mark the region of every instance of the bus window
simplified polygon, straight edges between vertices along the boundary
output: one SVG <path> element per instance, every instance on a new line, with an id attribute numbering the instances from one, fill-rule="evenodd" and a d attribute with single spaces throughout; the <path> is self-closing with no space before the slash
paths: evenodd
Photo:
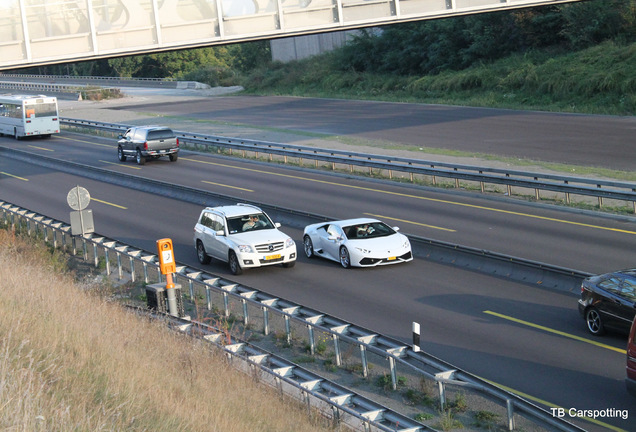
<path id="1" fill-rule="evenodd" d="M 33 108 L 29 108 L 25 109 L 26 118 L 35 117 L 35 109 Z"/>
<path id="2" fill-rule="evenodd" d="M 58 115 L 56 103 L 42 103 L 34 106 L 35 112 L 35 117 L 54 117 Z"/>

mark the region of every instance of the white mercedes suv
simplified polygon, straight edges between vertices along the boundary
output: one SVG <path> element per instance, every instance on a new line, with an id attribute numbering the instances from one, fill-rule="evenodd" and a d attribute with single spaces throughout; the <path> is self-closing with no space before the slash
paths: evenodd
<path id="1" fill-rule="evenodd" d="M 240 203 L 232 206 L 207 207 L 202 211 L 194 228 L 194 242 L 199 262 L 203 264 L 208 264 L 212 258 L 227 262 L 233 275 L 241 275 L 243 269 L 278 264 L 288 268 L 295 266 L 296 256 L 296 246 L 293 239 L 279 230 L 280 224 L 272 222 L 268 215 L 259 208 L 252 205 Z"/>

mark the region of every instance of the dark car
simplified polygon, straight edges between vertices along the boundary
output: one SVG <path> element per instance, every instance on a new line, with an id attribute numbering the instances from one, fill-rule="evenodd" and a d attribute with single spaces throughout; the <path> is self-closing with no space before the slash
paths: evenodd
<path id="1" fill-rule="evenodd" d="M 627 390 L 632 396 L 636 397 L 636 319 L 634 319 L 631 328 L 627 346 L 626 371 L 626 386 Z"/>
<path id="2" fill-rule="evenodd" d="M 581 297 L 578 302 L 579 310 L 586 322 L 588 330 L 595 335 L 603 335 L 607 329 L 614 329 L 628 334 L 636 313 L 636 269 L 628 269 L 589 277 L 583 280 L 581 287 Z"/>

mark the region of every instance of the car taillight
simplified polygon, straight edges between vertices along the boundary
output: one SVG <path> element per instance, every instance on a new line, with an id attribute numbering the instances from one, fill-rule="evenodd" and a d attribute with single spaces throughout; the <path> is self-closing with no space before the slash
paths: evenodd
<path id="1" fill-rule="evenodd" d="M 176 142 L 176 146 L 179 147 L 179 140 L 177 137 Z"/>
<path id="2" fill-rule="evenodd" d="M 148 150 L 148 144 L 147 142 L 148 141 L 144 142 L 144 150 Z"/>

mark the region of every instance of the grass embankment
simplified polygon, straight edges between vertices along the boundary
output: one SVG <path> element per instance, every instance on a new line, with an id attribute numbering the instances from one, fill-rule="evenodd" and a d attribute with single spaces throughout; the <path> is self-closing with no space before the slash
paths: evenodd
<path id="1" fill-rule="evenodd" d="M 328 431 L 311 423 L 306 411 L 229 367 L 222 356 L 209 350 L 205 345 L 168 330 L 163 325 L 140 318 L 98 294 L 98 286 L 87 282 L 77 283 L 67 269 L 65 256 L 0 229 L 0 426 L 1 430 L 22 431 L 187 431 Z"/>
<path id="2" fill-rule="evenodd" d="M 387 75 L 342 71 L 337 66 L 338 54 L 333 52 L 303 60 L 284 64 L 278 63 L 252 73 L 242 84 L 248 93 L 340 98 L 423 103 L 596 114 L 621 115 L 636 115 L 636 44 L 620 45 L 613 42 L 606 42 L 592 48 L 570 53 L 556 53 L 549 51 L 534 51 L 479 65 L 460 71 L 447 71 L 437 75 L 413 76 Z"/>

